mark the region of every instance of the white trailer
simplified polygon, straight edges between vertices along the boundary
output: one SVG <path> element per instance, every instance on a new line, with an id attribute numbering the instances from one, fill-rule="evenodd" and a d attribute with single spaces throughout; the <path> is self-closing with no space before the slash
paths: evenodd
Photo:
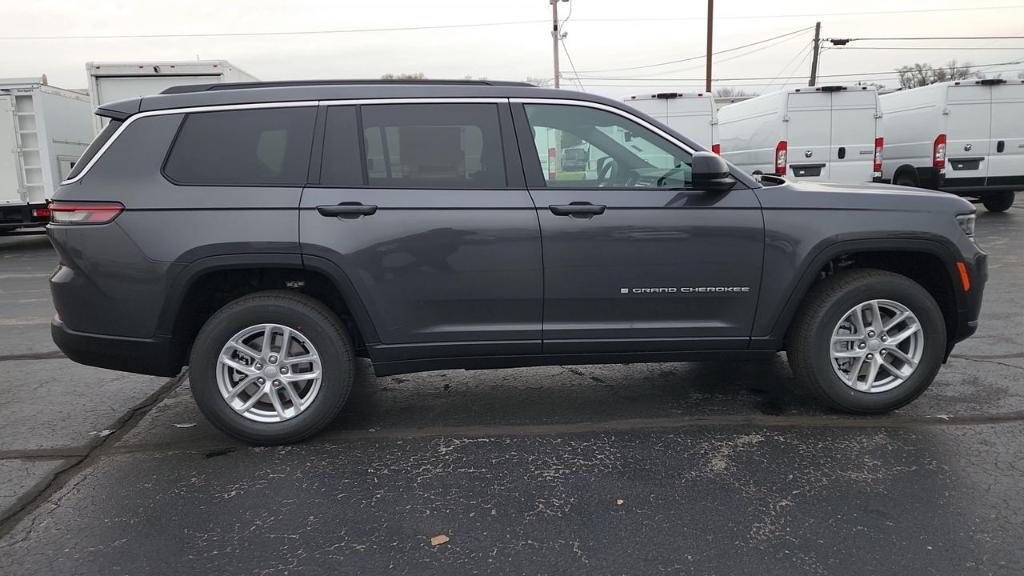
<path id="1" fill-rule="evenodd" d="M 23 227 L 44 224 L 50 216 L 46 206 L 56 187 L 66 177 L 93 137 L 91 123 L 92 111 L 88 96 L 81 93 L 49 86 L 40 79 L 0 79 L 0 233 Z"/>
<path id="2" fill-rule="evenodd" d="M 93 108 L 114 101 L 157 94 L 172 86 L 234 82 L 250 82 L 258 80 L 225 60 L 197 61 L 135 62 L 87 62 L 86 67 L 89 78 L 89 92 L 92 99 Z M 95 133 L 99 133 L 108 120 L 96 115 L 93 120 Z"/>
<path id="3" fill-rule="evenodd" d="M 717 153 L 719 149 L 719 133 L 715 97 L 707 93 L 677 93 L 669 92 L 627 97 L 623 101 L 627 104 L 659 121 L 708 149 Z"/>
<path id="4" fill-rule="evenodd" d="M 894 184 L 932 188 L 980 199 L 990 211 L 1004 211 L 1013 204 L 1015 190 L 1024 190 L 1024 82 L 1017 80 L 989 79 L 948 82 L 881 95 L 885 129 L 888 138 L 882 176 Z"/>
<path id="5" fill-rule="evenodd" d="M 853 183 L 878 181 L 881 177 L 883 138 L 878 92 L 873 86 L 822 86 L 799 88 L 770 93 L 723 107 L 718 111 L 722 155 L 734 164 L 754 174 L 773 174 L 808 180 Z"/>

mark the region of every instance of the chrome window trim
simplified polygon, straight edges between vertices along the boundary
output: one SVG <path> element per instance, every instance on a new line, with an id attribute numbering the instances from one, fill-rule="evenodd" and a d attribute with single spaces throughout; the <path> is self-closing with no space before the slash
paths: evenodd
<path id="1" fill-rule="evenodd" d="M 640 125 L 644 127 L 686 151 L 691 155 L 698 151 L 670 134 L 646 121 L 627 112 L 614 107 L 603 104 L 581 100 L 569 99 L 537 98 L 509 98 L 510 102 L 524 104 L 543 104 L 566 105 L 588 107 L 598 109 L 616 114 Z"/>
<path id="2" fill-rule="evenodd" d="M 548 98 L 458 97 L 450 98 L 439 97 L 381 98 L 332 100 L 305 100 L 301 101 L 198 106 L 162 109 L 137 113 L 126 119 L 110 138 L 93 157 L 80 173 L 73 178 L 62 181 L 59 185 L 69 185 L 77 182 L 85 176 L 127 128 L 137 120 L 156 116 L 219 111 L 320 106 L 452 103 L 492 103 L 497 104 L 508 103 L 568 105 L 594 108 L 616 114 L 650 130 L 691 154 L 697 152 L 693 148 L 661 129 L 623 110 L 603 104 L 581 100 Z"/>

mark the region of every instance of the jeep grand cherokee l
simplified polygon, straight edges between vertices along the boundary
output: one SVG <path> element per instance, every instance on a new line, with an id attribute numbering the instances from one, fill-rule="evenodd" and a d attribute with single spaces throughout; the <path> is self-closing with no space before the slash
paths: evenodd
<path id="1" fill-rule="evenodd" d="M 592 95 L 501 82 L 293 82 L 178 87 L 155 96 L 104 105 L 96 112 L 110 121 L 55 196 L 49 233 L 61 260 L 50 281 L 56 310 L 52 337 L 69 358 L 85 364 L 154 375 L 174 375 L 188 364 L 192 392 L 202 412 L 222 431 L 252 443 L 290 443 L 314 434 L 339 414 L 352 386 L 355 357 L 368 357 L 377 375 L 454 368 L 471 369 L 559 364 L 655 362 L 760 356 L 786 351 L 796 378 L 828 406 L 853 413 L 882 413 L 905 405 L 926 390 L 955 344 L 975 331 L 986 275 L 986 256 L 973 241 L 974 207 L 952 195 L 900 187 L 786 183 L 762 184 L 663 124 L 618 102 Z M 566 172 L 559 157 L 584 145 L 591 155 L 586 169 Z"/>

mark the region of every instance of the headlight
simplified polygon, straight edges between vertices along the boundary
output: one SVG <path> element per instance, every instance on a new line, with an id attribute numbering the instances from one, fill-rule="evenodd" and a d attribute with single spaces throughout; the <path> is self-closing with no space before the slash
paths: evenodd
<path id="1" fill-rule="evenodd" d="M 975 230 L 976 214 L 964 214 L 956 216 L 956 220 L 963 232 L 970 238 L 974 238 L 975 234 Z"/>

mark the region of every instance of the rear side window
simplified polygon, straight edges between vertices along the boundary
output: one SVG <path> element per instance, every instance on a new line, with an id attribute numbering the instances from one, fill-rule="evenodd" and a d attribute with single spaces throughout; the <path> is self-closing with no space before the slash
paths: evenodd
<path id="1" fill-rule="evenodd" d="M 208 185 L 247 185 L 254 186 L 303 185 L 306 181 L 316 111 L 316 107 L 297 107 L 191 113 L 186 116 L 164 166 L 165 176 L 177 184 Z"/>
<path id="2" fill-rule="evenodd" d="M 505 188 L 506 181 L 497 104 L 452 103 L 448 104 L 397 104 L 365 105 L 361 107 L 363 130 L 363 153 L 369 186 L 396 188 L 450 188 L 454 189 Z"/>
<path id="3" fill-rule="evenodd" d="M 116 120 L 111 120 L 103 129 L 86 149 L 82 155 L 73 165 L 71 171 L 67 174 L 67 179 L 71 179 L 77 177 L 81 172 L 96 155 L 101 148 L 109 141 L 112 136 L 122 124 L 122 121 Z"/>

